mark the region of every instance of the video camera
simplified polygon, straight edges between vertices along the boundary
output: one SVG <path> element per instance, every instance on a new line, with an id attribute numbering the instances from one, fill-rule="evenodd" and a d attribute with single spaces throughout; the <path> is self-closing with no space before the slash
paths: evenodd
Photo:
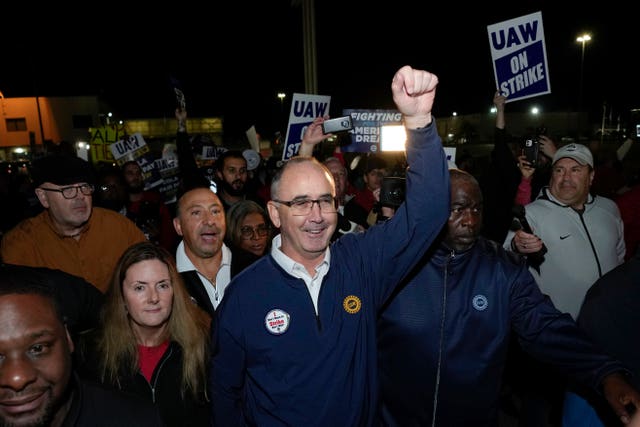
<path id="1" fill-rule="evenodd" d="M 405 201 L 406 182 L 406 178 L 400 177 L 384 177 L 382 183 L 380 194 L 380 205 L 393 208 L 397 208 Z"/>

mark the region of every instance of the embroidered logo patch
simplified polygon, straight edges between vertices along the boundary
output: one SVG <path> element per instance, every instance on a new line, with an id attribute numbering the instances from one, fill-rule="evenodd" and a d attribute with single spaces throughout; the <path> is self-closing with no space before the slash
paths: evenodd
<path id="1" fill-rule="evenodd" d="M 483 311 L 487 309 L 488 307 L 488 299 L 483 295 L 477 295 L 473 297 L 472 304 L 475 309 L 479 311 Z"/>
<path id="2" fill-rule="evenodd" d="M 346 312 L 350 314 L 354 314 L 360 311 L 361 307 L 361 301 L 358 297 L 353 295 L 348 295 L 350 296 L 345 297 L 343 301 L 343 307 Z"/>
<path id="3" fill-rule="evenodd" d="M 269 311 L 265 317 L 265 326 L 268 332 L 274 335 L 279 335 L 284 333 L 288 328 L 290 324 L 290 315 L 284 311 L 279 309 L 274 309 Z"/>

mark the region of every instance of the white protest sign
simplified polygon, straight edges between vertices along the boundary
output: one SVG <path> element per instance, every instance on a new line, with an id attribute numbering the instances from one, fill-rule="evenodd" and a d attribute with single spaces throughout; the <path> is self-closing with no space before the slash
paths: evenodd
<path id="1" fill-rule="evenodd" d="M 122 139 L 114 143 L 109 146 L 112 155 L 119 165 L 123 165 L 126 161 L 135 160 L 141 157 L 150 151 L 150 150 L 140 132 L 137 132 L 132 135 L 129 135 Z"/>
<path id="2" fill-rule="evenodd" d="M 246 136 L 250 144 L 251 149 L 252 149 L 257 152 L 260 152 L 260 149 L 259 140 L 255 126 L 256 125 L 252 125 L 250 128 L 245 131 Z"/>
<path id="3" fill-rule="evenodd" d="M 298 153 L 301 141 L 308 125 L 317 117 L 324 116 L 329 114 L 330 101 L 331 97 L 319 95 L 294 93 L 293 95 L 289 120 L 282 160 L 287 160 L 294 156 Z"/>
<path id="4" fill-rule="evenodd" d="M 449 165 L 449 168 L 457 168 L 457 166 L 455 162 L 456 156 L 456 147 L 443 147 L 447 161 Z"/>
<path id="5" fill-rule="evenodd" d="M 162 179 L 159 172 L 154 166 L 154 159 L 149 147 L 140 132 L 137 132 L 132 135 L 130 135 L 121 140 L 114 143 L 109 146 L 111 152 L 118 165 L 121 166 L 128 161 L 136 161 L 141 168 L 143 173 L 145 185 L 145 190 L 152 188 L 162 183 Z"/>
<path id="6" fill-rule="evenodd" d="M 540 95 L 551 93 L 549 73 L 541 11 L 527 15 L 487 26 L 489 40 L 496 84 L 496 88 L 507 98 L 507 102 L 524 99 Z"/>

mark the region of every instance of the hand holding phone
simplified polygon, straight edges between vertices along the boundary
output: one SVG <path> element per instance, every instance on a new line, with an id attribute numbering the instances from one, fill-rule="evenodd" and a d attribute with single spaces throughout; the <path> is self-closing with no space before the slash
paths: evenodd
<path id="1" fill-rule="evenodd" d="M 537 165 L 537 161 L 539 148 L 539 144 L 537 138 L 531 137 L 525 140 L 523 148 L 523 154 L 526 158 L 533 168 Z"/>
<path id="2" fill-rule="evenodd" d="M 345 116 L 336 118 L 325 120 L 322 125 L 323 134 L 336 133 L 341 132 L 348 131 L 353 129 L 353 124 L 351 116 Z"/>
<path id="3" fill-rule="evenodd" d="M 511 227 L 514 231 L 520 229 L 529 234 L 534 234 L 526 218 L 526 214 L 524 206 L 520 205 L 514 205 L 512 209 L 513 220 Z M 541 249 L 537 252 L 531 253 L 527 255 L 527 260 L 530 266 L 539 272 L 540 270 L 540 266 L 544 260 L 544 256 L 547 252 L 546 244 L 545 246 L 543 242 Z"/>

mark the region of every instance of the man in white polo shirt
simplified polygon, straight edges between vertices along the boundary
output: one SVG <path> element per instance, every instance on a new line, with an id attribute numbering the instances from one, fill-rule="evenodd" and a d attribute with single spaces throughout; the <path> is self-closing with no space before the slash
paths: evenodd
<path id="1" fill-rule="evenodd" d="M 176 210 L 176 215 L 173 221 L 176 232 L 183 238 L 176 251 L 177 270 L 181 273 L 190 294 L 199 306 L 213 316 L 215 310 L 222 299 L 226 287 L 230 281 L 231 275 L 231 251 L 224 243 L 226 228 L 225 212 L 221 201 L 211 188 L 201 184 L 183 192 L 178 199 Z"/>

